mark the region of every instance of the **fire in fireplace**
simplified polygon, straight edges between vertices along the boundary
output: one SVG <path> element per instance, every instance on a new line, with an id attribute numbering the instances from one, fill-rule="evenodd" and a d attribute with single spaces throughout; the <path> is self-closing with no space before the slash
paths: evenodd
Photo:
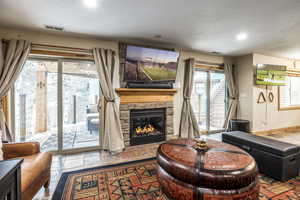
<path id="1" fill-rule="evenodd" d="M 166 112 L 165 108 L 159 108 L 157 109 L 132 109 L 130 112 L 130 145 L 135 145 L 164 141 L 166 137 L 165 135 L 166 125 L 165 120 L 166 116 Z"/>
<path id="2" fill-rule="evenodd" d="M 136 135 L 144 135 L 142 134 L 147 135 L 151 135 L 152 133 L 152 135 L 156 134 L 157 131 L 156 130 L 151 124 L 148 124 L 142 128 L 140 126 L 135 129 Z"/>

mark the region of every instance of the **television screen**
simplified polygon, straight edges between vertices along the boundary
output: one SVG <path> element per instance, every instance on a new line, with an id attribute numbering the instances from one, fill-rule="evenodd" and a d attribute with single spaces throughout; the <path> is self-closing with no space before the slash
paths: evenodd
<path id="1" fill-rule="evenodd" d="M 156 82 L 154 81 L 166 82 L 164 81 L 174 82 L 176 78 L 177 64 L 179 54 L 178 52 L 159 49 L 148 48 L 144 47 L 128 45 L 126 49 L 126 60 L 124 73 L 124 77 L 125 81 L 134 82 Z"/>
<path id="2" fill-rule="evenodd" d="M 283 86 L 286 84 L 286 80 L 287 70 L 286 66 L 272 65 L 259 64 L 257 65 L 256 76 L 256 84 L 259 85 L 281 86 Z"/>

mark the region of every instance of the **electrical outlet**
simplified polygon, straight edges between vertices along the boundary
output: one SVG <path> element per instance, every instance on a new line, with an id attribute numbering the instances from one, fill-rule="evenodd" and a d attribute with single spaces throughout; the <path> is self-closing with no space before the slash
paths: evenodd
<path id="1" fill-rule="evenodd" d="M 262 127 L 266 127 L 267 126 L 267 122 L 263 121 L 261 123 Z"/>

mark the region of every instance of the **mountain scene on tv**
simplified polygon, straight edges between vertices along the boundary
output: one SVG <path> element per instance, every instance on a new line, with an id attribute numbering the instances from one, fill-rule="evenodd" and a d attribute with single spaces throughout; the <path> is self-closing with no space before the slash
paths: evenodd
<path id="1" fill-rule="evenodd" d="M 178 52 L 164 50 L 147 48 L 135 46 L 127 46 L 126 60 L 125 69 L 125 73 L 124 73 L 126 81 L 141 81 L 145 82 L 158 81 L 173 81 L 176 79 L 177 61 L 179 54 Z"/>

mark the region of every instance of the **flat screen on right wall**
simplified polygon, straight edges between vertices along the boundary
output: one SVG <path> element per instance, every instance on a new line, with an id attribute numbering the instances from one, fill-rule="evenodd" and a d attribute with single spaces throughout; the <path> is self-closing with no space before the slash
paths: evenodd
<path id="1" fill-rule="evenodd" d="M 257 64 L 256 67 L 256 85 L 260 85 L 279 86 L 284 86 L 286 85 L 287 67 L 282 65 L 275 65 L 261 64 Z"/>

